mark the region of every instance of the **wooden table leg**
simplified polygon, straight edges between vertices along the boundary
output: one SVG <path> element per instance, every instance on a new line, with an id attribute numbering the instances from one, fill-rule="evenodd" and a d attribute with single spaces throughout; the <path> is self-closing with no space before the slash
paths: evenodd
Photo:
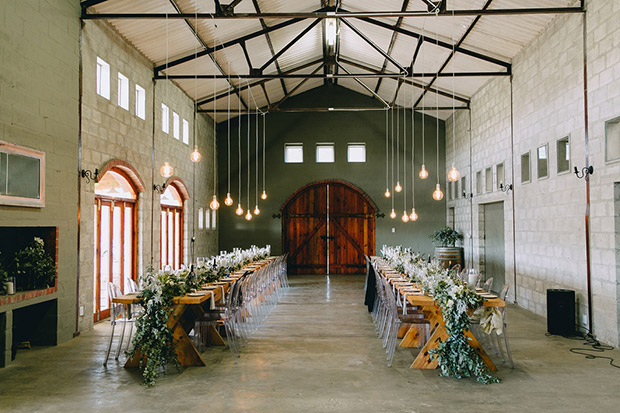
<path id="1" fill-rule="evenodd" d="M 475 337 L 471 331 L 472 330 L 466 330 L 465 335 L 468 340 L 469 345 L 472 347 L 483 361 L 490 371 L 497 371 L 498 369 L 483 348 L 479 342 Z"/>

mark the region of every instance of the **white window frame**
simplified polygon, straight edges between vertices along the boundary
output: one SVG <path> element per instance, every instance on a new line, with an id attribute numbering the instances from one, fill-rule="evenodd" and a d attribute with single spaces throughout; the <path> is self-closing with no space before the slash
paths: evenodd
<path id="1" fill-rule="evenodd" d="M 165 133 L 169 134 L 169 123 L 170 121 L 169 108 L 166 104 L 162 103 L 161 108 L 162 106 L 162 131 Z"/>
<path id="2" fill-rule="evenodd" d="M 211 228 L 211 210 L 210 208 L 206 208 L 204 214 L 204 229 L 208 230 L 209 229 Z"/>
<path id="3" fill-rule="evenodd" d="M 184 144 L 189 145 L 189 123 L 186 119 L 182 119 L 182 140 Z"/>
<path id="4" fill-rule="evenodd" d="M 40 151 L 25 147 L 16 145 L 8 142 L 0 141 L 0 153 L 4 153 L 29 157 L 39 160 L 39 198 L 31 198 L 8 195 L 0 195 L 0 205 L 6 205 L 28 207 L 42 208 L 45 207 L 45 153 Z M 9 176 L 7 174 L 5 183 L 3 184 L 8 185 L 8 180 Z"/>
<path id="5" fill-rule="evenodd" d="M 175 112 L 173 110 L 173 116 L 172 114 L 173 122 L 173 138 L 179 141 L 180 137 L 180 119 L 179 115 Z"/>
<path id="6" fill-rule="evenodd" d="M 286 143 L 284 149 L 284 162 L 287 163 L 303 163 L 303 144 L 301 143 Z M 301 158 L 292 158 L 293 154 L 289 154 L 289 150 L 294 150 L 298 148 L 301 152 Z"/>
<path id="7" fill-rule="evenodd" d="M 129 111 L 129 79 L 119 71 L 117 74 L 117 102 L 118 106 L 128 111 Z"/>
<path id="8" fill-rule="evenodd" d="M 136 116 L 144 120 L 145 120 L 146 110 L 145 104 L 146 100 L 145 89 L 140 86 L 141 85 L 135 84 L 135 112 Z"/>
<path id="9" fill-rule="evenodd" d="M 204 225 L 204 220 L 203 209 L 201 206 L 198 211 L 198 229 L 203 229 Z"/>
<path id="10" fill-rule="evenodd" d="M 217 228 L 217 212 L 215 209 L 211 214 L 211 229 L 214 230 Z"/>
<path id="11" fill-rule="evenodd" d="M 365 143 L 349 143 L 347 149 L 347 162 L 350 163 L 365 163 L 366 161 L 366 147 Z M 362 149 L 363 153 L 363 160 L 358 160 L 352 159 L 352 150 L 356 150 L 354 149 Z"/>
<path id="12" fill-rule="evenodd" d="M 105 61 L 98 56 L 96 59 L 96 90 L 97 94 L 109 100 L 110 98 L 110 65 Z"/>
<path id="13" fill-rule="evenodd" d="M 335 143 L 317 143 L 315 148 L 316 156 L 316 163 L 335 163 Z M 321 149 L 326 149 L 325 155 L 321 155 L 322 152 Z M 323 156 L 327 156 L 327 158 L 323 158 Z M 330 155 L 329 150 L 332 150 Z M 331 155 L 331 158 L 328 156 Z"/>

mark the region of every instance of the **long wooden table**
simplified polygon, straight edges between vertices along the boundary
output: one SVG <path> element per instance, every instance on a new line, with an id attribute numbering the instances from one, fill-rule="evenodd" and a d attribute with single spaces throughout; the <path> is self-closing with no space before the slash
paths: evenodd
<path id="1" fill-rule="evenodd" d="M 220 282 L 209 283 L 204 286 L 206 288 L 219 287 L 205 292 L 203 296 L 194 296 L 188 295 L 173 298 L 173 306 L 170 311 L 170 316 L 167 323 L 173 334 L 173 341 L 179 363 L 183 367 L 196 366 L 204 366 L 205 364 L 198 350 L 194 345 L 188 334 L 194 327 L 195 321 L 201 318 L 205 312 L 209 310 L 206 306 L 212 298 L 216 302 L 221 301 L 234 281 L 240 277 L 247 271 L 255 272 L 272 262 L 278 257 L 271 257 L 253 263 L 232 274 Z M 126 305 L 128 309 L 132 305 L 142 304 L 140 296 L 132 293 L 114 298 L 112 302 Z M 209 325 L 207 332 L 207 341 L 212 345 L 226 345 L 225 341 L 213 325 Z M 138 350 L 135 356 L 126 360 L 125 367 L 138 367 L 143 356 Z"/>
<path id="2" fill-rule="evenodd" d="M 431 335 L 415 359 L 411 366 L 414 369 L 436 369 L 438 365 L 437 359 L 431 359 L 430 350 L 438 347 L 440 342 L 446 340 L 449 336 L 446 329 L 441 309 L 431 296 L 420 294 L 421 295 L 406 294 L 406 300 L 411 306 L 421 308 L 425 319 L 429 323 Z M 382 258 L 374 256 L 370 258 L 376 262 L 381 274 L 376 275 L 386 278 L 402 296 L 402 289 L 414 287 L 422 287 L 413 283 L 404 284 L 399 280 L 404 277 L 389 267 L 389 265 Z M 468 340 L 468 344 L 472 347 L 491 371 L 498 371 L 493 362 L 470 330 L 466 330 L 465 334 Z M 409 328 L 405 334 L 400 345 L 402 347 L 415 347 L 411 344 L 419 341 L 417 336 L 420 332 L 415 328 Z M 505 307 L 505 301 L 499 298 L 483 299 L 483 306 L 494 307 Z"/>

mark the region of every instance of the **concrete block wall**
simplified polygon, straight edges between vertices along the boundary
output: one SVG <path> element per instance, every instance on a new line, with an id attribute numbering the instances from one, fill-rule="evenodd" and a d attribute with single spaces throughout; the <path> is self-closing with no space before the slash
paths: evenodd
<path id="1" fill-rule="evenodd" d="M 67 0 L 0 1 L 0 92 L 0 140 L 46 152 L 45 189 L 46 200 L 44 208 L 26 208 L 0 205 L 0 226 L 58 226 L 58 292 L 44 298 L 58 299 L 58 321 L 57 338 L 59 343 L 69 340 L 75 330 L 75 300 L 77 264 L 76 232 L 78 195 L 77 191 L 79 104 L 79 3 Z M 0 335 L 7 333 L 5 355 L 9 355 L 11 318 L 9 305 L 0 307 L 0 313 L 7 312 L 6 331 L 0 331 Z"/>
<path id="2" fill-rule="evenodd" d="M 110 160 L 122 160 L 135 168 L 144 185 L 144 192 L 139 194 L 138 203 L 137 256 L 138 276 L 149 267 L 159 268 L 160 242 L 160 214 L 159 193 L 153 190 L 153 184 L 161 185 L 167 180 L 160 175 L 159 168 L 167 161 L 174 167 L 174 175 L 183 181 L 190 195 L 184 206 L 183 263 L 191 262 L 192 237 L 195 237 L 194 256 L 207 256 L 217 252 L 217 230 L 198 230 L 197 215 L 199 208 L 207 209 L 212 196 L 214 171 L 213 158 L 213 120 L 199 113 L 194 120 L 194 103 L 175 83 L 163 80 L 153 81 L 153 64 L 106 23 L 86 20 L 82 33 L 83 82 L 82 149 L 83 169 L 102 169 Z M 80 304 L 84 306 L 84 315 L 80 320 L 81 329 L 92 328 L 93 296 L 94 184 L 82 181 Z M 110 65 L 110 100 L 96 94 L 96 64 L 98 56 Z M 129 77 L 129 111 L 117 105 L 117 72 Z M 144 88 L 146 95 L 146 119 L 139 118 L 135 112 L 135 84 Z M 172 133 L 172 112 L 179 114 L 181 139 L 174 139 Z M 162 102 L 169 107 L 169 134 L 162 131 Z M 195 164 L 189 160 L 195 143 L 203 156 L 201 162 Z M 189 121 L 189 144 L 182 141 L 182 119 Z"/>
<path id="3" fill-rule="evenodd" d="M 541 315 L 546 315 L 546 289 L 551 288 L 568 288 L 576 290 L 578 314 L 577 323 L 587 328 L 585 227 L 586 192 L 584 180 L 578 180 L 571 172 L 574 165 L 581 169 L 586 163 L 584 104 L 582 15 L 564 15 L 556 17 L 547 28 L 513 60 L 513 79 L 498 78 L 491 81 L 472 98 L 471 113 L 460 112 L 446 124 L 447 166 L 452 160 L 452 128 L 456 122 L 456 165 L 475 179 L 476 171 L 482 170 L 483 183 L 486 168 L 504 162 L 505 182 L 514 184 L 514 191 L 507 195 L 497 191 L 497 177 L 494 177 L 494 192 L 474 196 L 472 201 L 461 199 L 447 203 L 456 210 L 457 227 L 473 236 L 466 248 L 476 267 L 484 260 L 480 229 L 480 210 L 485 203 L 504 201 L 506 261 L 506 281 L 513 284 L 513 269 L 516 264 L 516 299 L 519 305 Z M 592 282 L 594 318 L 593 329 L 598 339 L 614 345 L 618 343 L 618 306 L 615 232 L 614 183 L 620 180 L 620 164 L 605 163 L 604 121 L 620 115 L 620 28 L 617 23 L 620 16 L 620 3 L 600 0 L 588 1 L 587 23 L 588 97 L 590 143 L 589 160 L 596 170 L 591 180 L 591 226 Z M 571 157 L 570 172 L 557 173 L 557 140 L 569 135 Z M 537 178 L 536 153 L 538 146 L 549 144 L 548 178 Z M 521 155 L 529 151 L 531 163 L 530 183 L 521 183 Z M 511 90 L 513 103 L 514 145 L 511 145 L 510 112 Z M 512 246 L 512 195 L 515 203 L 515 244 Z M 471 136 L 467 128 L 471 115 Z"/>

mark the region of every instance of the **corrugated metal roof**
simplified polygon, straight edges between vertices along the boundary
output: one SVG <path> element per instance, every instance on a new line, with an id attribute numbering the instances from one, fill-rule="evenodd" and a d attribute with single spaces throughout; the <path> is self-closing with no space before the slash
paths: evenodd
<path id="1" fill-rule="evenodd" d="M 190 19 L 185 20 L 173 19 L 112 19 L 108 22 L 126 39 L 158 67 L 168 62 L 170 67 L 160 73 L 171 75 L 200 75 L 231 74 L 230 84 L 243 86 L 247 83 L 257 83 L 259 79 L 238 79 L 236 75 L 247 75 L 251 68 L 260 68 L 315 20 L 309 18 L 264 34 L 263 28 L 286 22 L 291 19 Z M 410 67 L 418 42 L 417 35 L 423 35 L 428 39 L 422 45 L 413 66 L 414 72 L 435 73 L 444 65 L 443 72 L 501 72 L 506 70 L 504 65 L 493 63 L 494 58 L 508 63 L 548 25 L 555 15 L 551 14 L 481 16 L 460 46 L 468 53 L 458 52 L 450 60 L 451 48 L 434 44 L 436 38 L 447 45 L 458 43 L 475 20 L 474 16 L 445 16 L 408 17 L 401 19 L 400 27 L 408 33 L 394 33 L 393 28 L 400 20 L 396 17 L 378 17 L 371 19 L 347 18 L 349 22 L 385 52 L 391 48 L 390 56 L 404 68 Z M 336 57 L 354 62 L 354 66 L 342 63 L 350 73 L 371 73 L 384 69 L 393 73 L 399 69 L 341 21 L 339 25 L 339 49 Z M 177 13 L 177 9 L 184 13 L 215 13 L 214 1 L 182 0 L 108 0 L 88 9 L 92 13 Z M 321 21 L 276 60 L 282 72 L 292 73 L 301 66 L 330 57 L 324 55 L 324 25 Z M 288 93 L 292 96 L 323 84 L 323 79 L 286 78 L 283 82 L 278 79 L 262 80 L 260 84 L 251 88 L 250 107 L 276 105 Z M 472 97 L 491 77 L 483 76 L 455 77 L 446 77 L 413 79 L 418 85 L 430 82 L 448 95 L 438 97 L 430 90 L 419 104 L 452 106 L 452 99 L 448 96 L 454 91 L 457 96 Z M 244 0 L 235 5 L 234 13 L 270 13 L 311 12 L 321 8 L 321 0 Z M 339 11 L 400 11 L 405 3 L 401 0 L 343 0 Z M 492 0 L 489 9 L 564 7 L 573 5 L 573 0 Z M 213 80 L 175 79 L 176 83 L 191 97 L 201 101 L 214 95 Z M 378 94 L 388 102 L 392 102 L 398 81 L 392 78 L 376 79 L 364 78 L 363 82 L 372 90 L 378 89 Z M 423 96 L 422 88 L 402 84 L 395 104 L 410 106 Z M 202 109 L 227 107 L 228 79 L 217 79 L 214 93 L 225 96 L 216 101 L 203 104 Z M 474 10 L 483 8 L 488 0 L 449 0 L 448 9 Z M 217 68 L 209 55 L 193 59 L 192 54 L 203 52 L 203 44 L 209 47 L 228 42 L 234 44 L 216 52 Z M 374 95 L 355 80 L 340 78 L 338 84 L 368 96 Z M 423 1 L 409 0 L 406 11 L 426 11 L 426 6 Z M 264 74 L 278 74 L 277 65 L 273 62 L 264 68 Z M 237 39 L 254 34 L 244 42 L 248 57 Z M 317 65 L 310 65 L 297 73 L 311 73 Z M 216 120 L 227 119 L 227 114 L 217 114 Z M 238 101 L 234 91 L 230 99 L 237 105 Z M 451 111 L 439 111 L 440 116 L 448 116 Z M 173 61 L 185 57 L 185 62 L 177 64 Z M 192 31 L 196 27 L 199 40 Z M 463 106 L 463 102 L 457 101 L 455 106 Z M 248 100 L 244 90 L 243 99 Z"/>

